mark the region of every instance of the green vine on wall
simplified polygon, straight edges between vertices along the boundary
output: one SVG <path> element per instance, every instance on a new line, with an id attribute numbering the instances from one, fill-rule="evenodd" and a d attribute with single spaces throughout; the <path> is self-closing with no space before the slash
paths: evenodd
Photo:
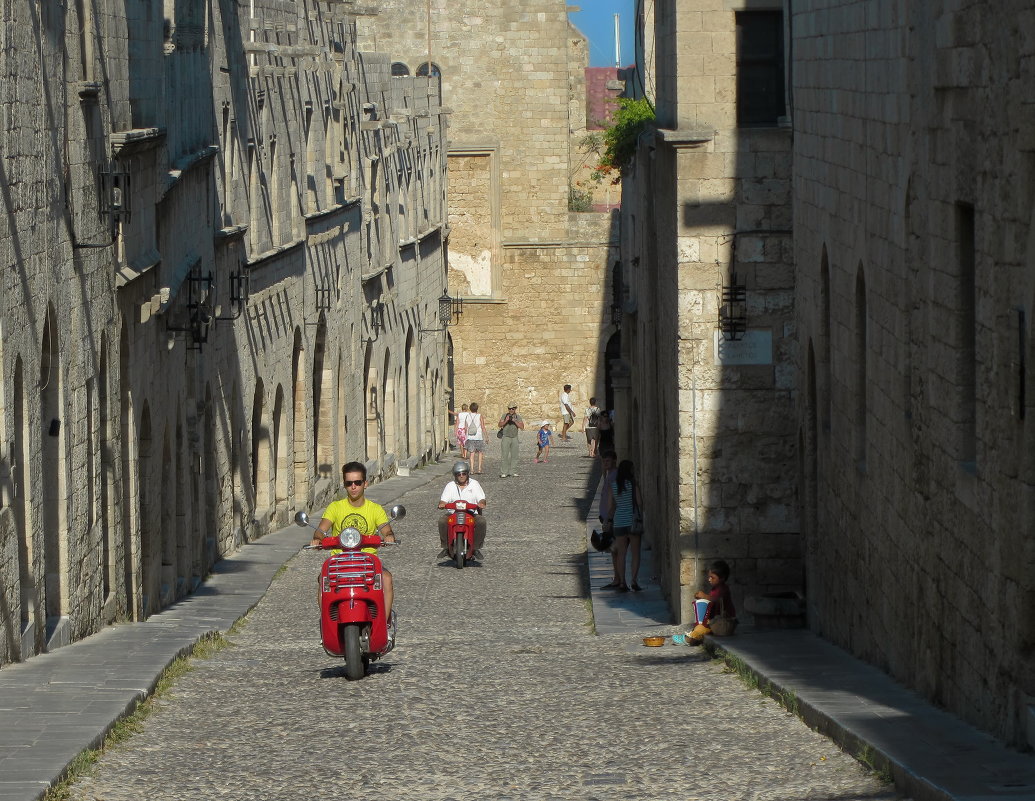
<path id="1" fill-rule="evenodd" d="M 635 154 L 638 137 L 650 122 L 655 119 L 654 110 L 646 98 L 634 99 L 618 97 L 617 106 L 612 116 L 611 124 L 603 131 L 603 150 L 595 170 L 594 179 L 599 181 L 609 176 L 614 184 L 620 182 L 620 175 L 611 176 L 613 172 L 619 173 L 632 159 Z"/>

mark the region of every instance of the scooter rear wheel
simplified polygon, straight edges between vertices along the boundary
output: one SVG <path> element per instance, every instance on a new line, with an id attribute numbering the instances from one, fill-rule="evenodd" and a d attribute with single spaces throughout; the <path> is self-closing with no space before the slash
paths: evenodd
<path id="1" fill-rule="evenodd" d="M 364 677 L 366 670 L 366 664 L 363 658 L 360 641 L 360 626 L 356 624 L 351 624 L 344 627 L 343 635 L 345 650 L 346 678 L 350 680 L 357 680 Z"/>

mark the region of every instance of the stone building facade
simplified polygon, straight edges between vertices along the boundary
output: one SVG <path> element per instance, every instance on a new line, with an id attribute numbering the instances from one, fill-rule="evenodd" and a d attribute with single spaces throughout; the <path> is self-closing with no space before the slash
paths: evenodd
<path id="1" fill-rule="evenodd" d="M 733 566 L 735 597 L 787 588 L 805 592 L 808 626 L 947 709 L 1015 746 L 1035 745 L 1035 551 L 1030 534 L 1035 512 L 1031 314 L 1035 298 L 1033 86 L 1035 19 L 1029 4 L 810 3 L 801 7 L 755 0 L 654 3 L 656 24 L 644 38 L 655 51 L 658 123 L 626 173 L 622 249 L 623 353 L 632 389 L 618 398 L 635 418 L 653 421 L 662 464 L 679 466 L 645 487 L 662 534 L 658 553 L 668 594 L 683 620 L 703 562 L 721 555 Z M 722 302 L 734 270 L 744 290 L 745 344 L 722 353 L 722 331 L 735 308 Z"/>
<path id="2" fill-rule="evenodd" d="M 636 158 L 623 172 L 621 271 L 621 357 L 614 366 L 625 388 L 616 395 L 618 417 L 637 421 L 636 431 L 618 429 L 618 453 L 630 453 L 645 478 L 642 485 L 662 586 L 679 622 L 693 622 L 692 594 L 703 587 L 708 563 L 720 557 L 731 565 L 734 600 L 740 605 L 746 596 L 799 591 L 803 588 L 803 562 L 798 510 L 795 426 L 796 353 L 790 195 L 791 135 L 783 108 L 747 122 L 738 103 L 738 28 L 761 4 L 734 0 L 660 0 L 653 5 L 653 27 L 643 35 L 657 72 L 645 75 L 645 84 L 657 86 L 655 125 L 642 135 Z"/>
<path id="3" fill-rule="evenodd" d="M 389 56 L 359 52 L 350 5 L 316 7 L 285 0 L 145 3 L 8 4 L 0 40 L 0 104 L 5 122 L 0 138 L 0 253 L 4 258 L 0 310 L 0 665 L 81 638 L 114 621 L 142 619 L 193 590 L 220 556 L 334 496 L 344 460 L 365 460 L 373 479 L 441 453 L 446 445 L 447 342 L 443 334 L 421 335 L 436 325 L 437 299 L 446 283 L 446 129 L 437 80 L 392 76 Z"/>
<path id="4" fill-rule="evenodd" d="M 586 38 L 569 24 L 563 0 L 517 0 L 501 3 L 472 0 L 459 9 L 441 0 L 385 0 L 377 13 L 360 18 L 361 42 L 397 54 L 396 72 L 430 72 L 441 76 L 443 100 L 450 112 L 449 177 L 449 293 L 463 298 L 463 315 L 451 330 L 455 406 L 476 401 L 493 425 L 508 403 L 517 403 L 526 421 L 548 418 L 559 423 L 559 393 L 563 383 L 573 384 L 575 401 L 582 407 L 591 395 L 605 396 L 605 349 L 615 330 L 610 317 L 610 274 L 615 257 L 616 217 L 606 213 L 568 213 L 568 181 L 583 155 L 576 150 L 577 134 L 585 129 Z"/>
<path id="5" fill-rule="evenodd" d="M 1032 319 L 1035 289 L 1035 13 L 1028 2 L 913 3 L 851 4 L 820 0 L 794 16 L 794 198 L 800 449 L 810 624 L 816 631 L 875 664 L 948 710 L 1014 744 L 1035 745 L 1035 443 Z"/>

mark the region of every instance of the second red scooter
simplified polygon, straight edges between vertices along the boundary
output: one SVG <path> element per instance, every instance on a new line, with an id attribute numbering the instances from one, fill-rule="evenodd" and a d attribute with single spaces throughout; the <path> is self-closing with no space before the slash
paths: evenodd
<path id="1" fill-rule="evenodd" d="M 475 516 L 479 511 L 477 504 L 461 500 L 445 503 L 443 508 L 448 512 L 447 527 L 447 553 L 454 561 L 457 569 L 463 569 L 466 563 L 474 559 L 475 551 Z"/>

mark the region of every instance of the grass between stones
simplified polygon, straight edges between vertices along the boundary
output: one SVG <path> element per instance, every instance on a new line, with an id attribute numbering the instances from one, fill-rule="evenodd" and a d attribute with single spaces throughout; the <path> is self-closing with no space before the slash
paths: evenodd
<path id="1" fill-rule="evenodd" d="M 808 721 L 796 695 L 793 691 L 779 688 L 753 670 L 740 658 L 724 650 L 711 646 L 709 650 L 713 657 L 724 662 L 723 672 L 736 674 L 746 686 L 775 701 L 812 728 L 816 728 Z M 866 766 L 883 785 L 894 785 L 894 779 L 889 760 L 870 745 L 859 741 L 851 743 L 838 743 L 836 738 L 830 738 L 839 748 Z"/>
<path id="2" fill-rule="evenodd" d="M 200 639 L 187 655 L 176 658 L 159 676 L 154 691 L 146 698 L 138 703 L 132 712 L 114 723 L 99 748 L 85 750 L 72 760 L 65 772 L 64 777 L 50 788 L 44 796 L 43 801 L 68 801 L 71 797 L 72 786 L 79 780 L 89 775 L 103 754 L 117 747 L 142 731 L 144 722 L 156 711 L 159 701 L 170 695 L 174 684 L 192 669 L 192 660 L 207 659 L 233 644 L 223 634 L 216 632 Z M 242 617 L 234 623 L 228 633 L 232 635 L 244 627 L 246 618 Z"/>

